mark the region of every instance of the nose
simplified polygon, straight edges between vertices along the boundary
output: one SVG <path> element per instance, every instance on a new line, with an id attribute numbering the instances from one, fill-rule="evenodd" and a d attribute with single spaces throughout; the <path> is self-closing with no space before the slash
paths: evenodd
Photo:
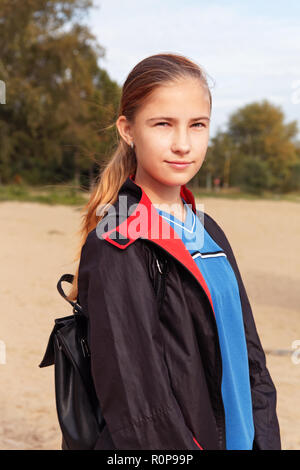
<path id="1" fill-rule="evenodd" d="M 189 152 L 190 150 L 190 146 L 189 137 L 186 131 L 182 129 L 183 130 L 178 130 L 174 135 L 172 145 L 172 151 L 175 153 L 180 153 L 185 154 Z"/>

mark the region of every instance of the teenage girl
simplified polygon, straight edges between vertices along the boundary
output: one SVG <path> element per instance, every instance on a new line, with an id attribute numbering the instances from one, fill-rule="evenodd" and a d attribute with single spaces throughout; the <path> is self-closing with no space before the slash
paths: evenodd
<path id="1" fill-rule="evenodd" d="M 116 151 L 101 173 L 84 211 L 79 265 L 69 298 L 78 301 L 88 313 L 92 372 L 98 399 L 106 423 L 94 449 L 280 449 L 280 434 L 276 411 L 276 391 L 266 365 L 265 355 L 258 336 L 246 291 L 232 249 L 222 229 L 208 214 L 197 209 L 194 197 L 186 185 L 201 169 L 207 151 L 211 118 L 212 98 L 204 72 L 198 65 L 183 56 L 172 54 L 157 54 L 143 60 L 134 67 L 125 81 L 116 125 L 120 138 Z"/>

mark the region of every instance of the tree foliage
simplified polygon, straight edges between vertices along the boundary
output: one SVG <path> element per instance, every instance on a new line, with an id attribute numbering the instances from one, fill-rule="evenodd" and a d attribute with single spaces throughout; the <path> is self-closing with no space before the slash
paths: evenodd
<path id="1" fill-rule="evenodd" d="M 239 186 L 259 192 L 265 189 L 280 191 L 287 191 L 293 189 L 300 189 L 299 168 L 300 163 L 299 156 L 299 144 L 296 140 L 298 129 L 296 120 L 289 123 L 284 123 L 284 115 L 280 107 L 274 105 L 265 100 L 261 102 L 254 102 L 243 107 L 234 112 L 229 118 L 226 132 L 218 131 L 211 143 L 208 152 L 206 165 L 203 167 L 206 172 L 211 171 L 213 175 L 221 178 L 224 186 Z"/>
<path id="2" fill-rule="evenodd" d="M 6 83 L 6 105 L 0 105 L 0 182 L 7 183 L 23 180 L 35 184 L 75 181 L 87 186 L 102 163 L 112 151 L 117 134 L 113 125 L 117 116 L 121 90 L 118 84 L 111 79 L 106 71 L 98 66 L 98 61 L 105 56 L 105 49 L 101 47 L 82 20 L 93 7 L 93 0 L 0 0 L 0 79 Z M 203 166 L 193 180 L 196 184 L 210 186 L 217 178 L 223 187 L 236 186 L 252 191 L 260 192 L 265 189 L 279 191 L 300 190 L 300 144 L 296 140 L 298 130 L 296 120 L 285 124 L 282 109 L 264 100 L 248 104 L 235 111 L 229 118 L 226 131 L 219 130 L 211 140 Z"/>
<path id="3" fill-rule="evenodd" d="M 120 89 L 98 65 L 98 60 L 105 56 L 105 51 L 97 42 L 86 26 L 80 22 L 92 5 L 92 0 L 0 0 L 0 77 L 6 84 L 6 104 L 0 106 L 0 174 L 2 182 L 12 182 L 16 175 L 31 183 L 43 183 L 66 181 L 86 172 L 90 174 L 114 139 L 112 132 L 104 133 L 102 129 L 112 123 L 116 116 Z"/>

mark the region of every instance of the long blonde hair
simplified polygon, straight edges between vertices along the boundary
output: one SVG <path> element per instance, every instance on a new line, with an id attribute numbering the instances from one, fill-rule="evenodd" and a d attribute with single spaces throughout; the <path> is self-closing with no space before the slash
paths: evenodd
<path id="1" fill-rule="evenodd" d="M 142 105 L 144 100 L 162 83 L 171 82 L 187 77 L 197 78 L 202 86 L 208 93 L 211 110 L 212 104 L 212 98 L 204 70 L 198 65 L 184 56 L 168 53 L 149 56 L 138 63 L 130 72 L 123 86 L 118 116 L 124 115 L 129 122 L 133 122 L 136 112 Z M 115 204 L 120 188 L 130 174 L 135 174 L 137 166 L 135 151 L 121 138 L 116 149 L 111 158 L 105 166 L 101 167 L 87 204 L 82 208 L 81 223 L 79 232 L 80 240 L 78 251 L 74 259 L 76 261 L 80 260 L 81 250 L 90 231 L 94 229 L 104 215 L 96 212 L 100 204 L 102 208 L 107 204 Z M 78 295 L 78 278 L 79 262 L 78 264 L 72 287 L 68 296 L 68 300 L 76 300 Z"/>

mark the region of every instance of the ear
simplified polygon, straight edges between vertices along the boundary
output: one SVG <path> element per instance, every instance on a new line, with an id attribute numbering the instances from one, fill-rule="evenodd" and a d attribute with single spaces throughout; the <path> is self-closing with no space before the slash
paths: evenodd
<path id="1" fill-rule="evenodd" d="M 119 116 L 116 122 L 116 124 L 118 131 L 120 135 L 125 141 L 130 146 L 133 141 L 134 141 L 132 131 L 132 126 L 124 115 L 120 115 L 122 116 Z"/>

